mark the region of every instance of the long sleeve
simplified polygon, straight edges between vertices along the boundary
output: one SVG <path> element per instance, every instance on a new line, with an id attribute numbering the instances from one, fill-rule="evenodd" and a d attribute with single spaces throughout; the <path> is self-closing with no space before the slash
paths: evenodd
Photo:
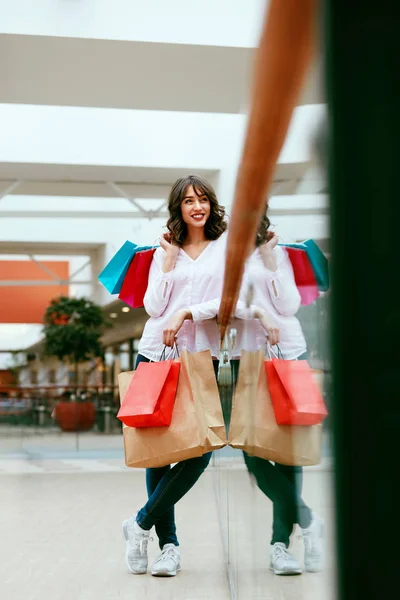
<path id="1" fill-rule="evenodd" d="M 266 293 L 268 293 L 275 308 L 278 313 L 285 316 L 292 316 L 296 314 L 299 309 L 301 302 L 301 298 L 295 282 L 293 270 L 290 260 L 285 250 L 277 246 L 274 250 L 277 256 L 278 268 L 275 272 L 264 267 L 265 279 L 265 283 L 267 288 Z"/>
<path id="2" fill-rule="evenodd" d="M 221 299 L 220 297 L 208 301 L 190 306 L 188 308 L 192 314 L 193 322 L 196 323 L 206 320 L 212 319 L 216 317 L 218 313 Z"/>
<path id="3" fill-rule="evenodd" d="M 256 305 L 252 304 L 248 307 L 245 302 L 241 300 L 238 300 L 235 311 L 234 317 L 241 320 L 252 320 L 255 318 L 254 315 L 258 307 Z"/>
<path id="4" fill-rule="evenodd" d="M 147 290 L 144 299 L 144 307 L 148 315 L 155 318 L 162 315 L 168 305 L 173 287 L 174 279 L 174 270 L 166 273 L 162 271 L 165 255 L 164 249 L 158 248 L 154 254 L 150 270 Z"/>

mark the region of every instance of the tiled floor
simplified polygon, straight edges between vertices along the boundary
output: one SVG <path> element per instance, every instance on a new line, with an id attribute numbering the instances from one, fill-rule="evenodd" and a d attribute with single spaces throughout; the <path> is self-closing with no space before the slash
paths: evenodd
<path id="1" fill-rule="evenodd" d="M 335 563 L 333 529 L 333 508 L 331 496 L 331 479 L 332 471 L 314 470 L 305 469 L 303 497 L 307 504 L 325 520 L 326 564 L 323 572 L 314 574 L 305 573 L 297 577 L 276 577 L 268 568 L 269 545 L 272 522 L 271 502 L 249 480 L 247 473 L 239 470 L 224 470 L 214 473 L 219 493 L 222 512 L 222 525 L 225 535 L 229 542 L 229 553 L 232 577 L 237 600 L 335 600 Z M 291 550 L 302 565 L 305 546 L 299 537 L 300 531 L 297 527 L 292 536 Z"/>
<path id="2" fill-rule="evenodd" d="M 271 504 L 251 482 L 239 455 L 215 454 L 213 462 L 205 474 L 177 507 L 176 514 L 182 554 L 182 571 L 176 578 L 164 580 L 128 574 L 124 564 L 124 544 L 120 527 L 121 521 L 145 501 L 144 471 L 125 468 L 123 463 L 120 436 L 88 436 L 82 438 L 79 453 L 71 447 L 71 439 L 61 435 L 52 440 L 39 435 L 24 440 L 24 451 L 14 449 L 0 455 L 0 599 L 9 600 L 118 600 L 141 598 L 155 600 L 228 600 L 231 596 L 230 580 L 238 600 L 334 600 L 334 568 L 333 513 L 331 495 L 331 462 L 325 458 L 322 468 L 310 468 L 305 471 L 304 498 L 326 521 L 327 563 L 324 572 L 291 578 L 276 577 L 268 569 L 268 547 L 272 516 Z M 302 561 L 302 542 L 293 535 L 293 551 Z M 151 559 L 158 550 L 155 541 L 149 548 Z"/>
<path id="3" fill-rule="evenodd" d="M 120 523 L 144 502 L 144 476 L 142 472 L 117 473 L 82 473 L 5 475 L 1 478 L 2 492 L 0 498 L 0 598 L 7 600 L 122 600 L 144 599 L 187 600 L 224 600 L 230 598 L 227 574 L 218 523 L 218 518 L 211 474 L 207 473 L 181 502 L 176 515 L 183 555 L 183 571 L 174 579 L 157 579 L 150 576 L 135 576 L 128 573 L 124 563 L 124 545 Z M 151 559 L 159 552 L 154 541 L 149 547 Z"/>

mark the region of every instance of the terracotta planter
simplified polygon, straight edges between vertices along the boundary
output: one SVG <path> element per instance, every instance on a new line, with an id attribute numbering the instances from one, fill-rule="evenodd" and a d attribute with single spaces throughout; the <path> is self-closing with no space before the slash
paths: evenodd
<path id="1" fill-rule="evenodd" d="M 55 410 L 55 419 L 60 428 L 64 431 L 87 431 L 93 428 L 96 417 L 96 409 L 93 402 L 64 402 L 62 401 L 57 403 Z"/>

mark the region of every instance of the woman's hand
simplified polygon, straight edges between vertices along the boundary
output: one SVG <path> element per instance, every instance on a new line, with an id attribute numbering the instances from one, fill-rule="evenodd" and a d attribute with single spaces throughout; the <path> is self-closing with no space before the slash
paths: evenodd
<path id="1" fill-rule="evenodd" d="M 264 311 L 259 314 L 259 318 L 260 322 L 267 333 L 270 346 L 273 346 L 279 343 L 280 339 L 280 331 L 277 325 L 267 312 Z"/>
<path id="2" fill-rule="evenodd" d="M 166 252 L 164 263 L 162 268 L 163 272 L 167 272 L 172 271 L 175 267 L 176 262 L 180 248 L 176 245 L 171 242 L 171 237 L 169 233 L 161 235 L 160 242 L 160 246 Z"/>
<path id="3" fill-rule="evenodd" d="M 279 238 L 275 233 L 272 233 L 269 240 L 265 243 L 260 246 L 260 251 L 264 264 L 267 269 L 272 271 L 276 271 L 278 267 L 277 260 L 273 251 L 277 244 L 278 244 Z"/>
<path id="4" fill-rule="evenodd" d="M 176 342 L 176 336 L 183 324 L 186 319 L 190 319 L 193 317 L 188 309 L 184 309 L 177 312 L 168 324 L 168 327 L 164 330 L 163 335 L 163 342 L 165 346 L 173 348 Z"/>
<path id="5" fill-rule="evenodd" d="M 178 245 L 172 243 L 171 240 L 171 235 L 168 233 L 164 233 L 160 238 L 160 246 L 164 249 L 168 257 L 176 258 L 178 255 L 180 249 Z"/>

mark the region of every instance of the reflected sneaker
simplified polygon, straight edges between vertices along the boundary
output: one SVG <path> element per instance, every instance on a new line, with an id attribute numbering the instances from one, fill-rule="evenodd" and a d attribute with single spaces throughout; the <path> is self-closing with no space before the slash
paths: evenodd
<path id="1" fill-rule="evenodd" d="M 307 572 L 318 572 L 322 570 L 324 558 L 324 547 L 323 543 L 324 529 L 324 523 L 323 519 L 312 513 L 312 521 L 309 527 L 301 530 L 305 549 L 304 558 L 305 568 Z"/>
<path id="2" fill-rule="evenodd" d="M 158 577 L 172 577 L 176 575 L 181 569 L 180 564 L 180 553 L 177 547 L 173 544 L 165 544 L 161 553 L 156 559 L 153 565 L 152 571 L 152 575 Z"/>
<path id="3" fill-rule="evenodd" d="M 148 561 L 147 548 L 148 542 L 153 540 L 150 536 L 150 531 L 147 531 L 141 528 L 136 521 L 136 514 L 129 519 L 125 520 L 122 525 L 124 537 L 126 542 L 125 561 L 128 568 L 133 574 L 143 574 L 147 573 Z"/>
<path id="4" fill-rule="evenodd" d="M 302 573 L 302 569 L 300 565 L 293 555 L 290 554 L 284 543 L 278 542 L 271 546 L 270 563 L 270 568 L 274 573 L 276 575 L 298 575 Z"/>

